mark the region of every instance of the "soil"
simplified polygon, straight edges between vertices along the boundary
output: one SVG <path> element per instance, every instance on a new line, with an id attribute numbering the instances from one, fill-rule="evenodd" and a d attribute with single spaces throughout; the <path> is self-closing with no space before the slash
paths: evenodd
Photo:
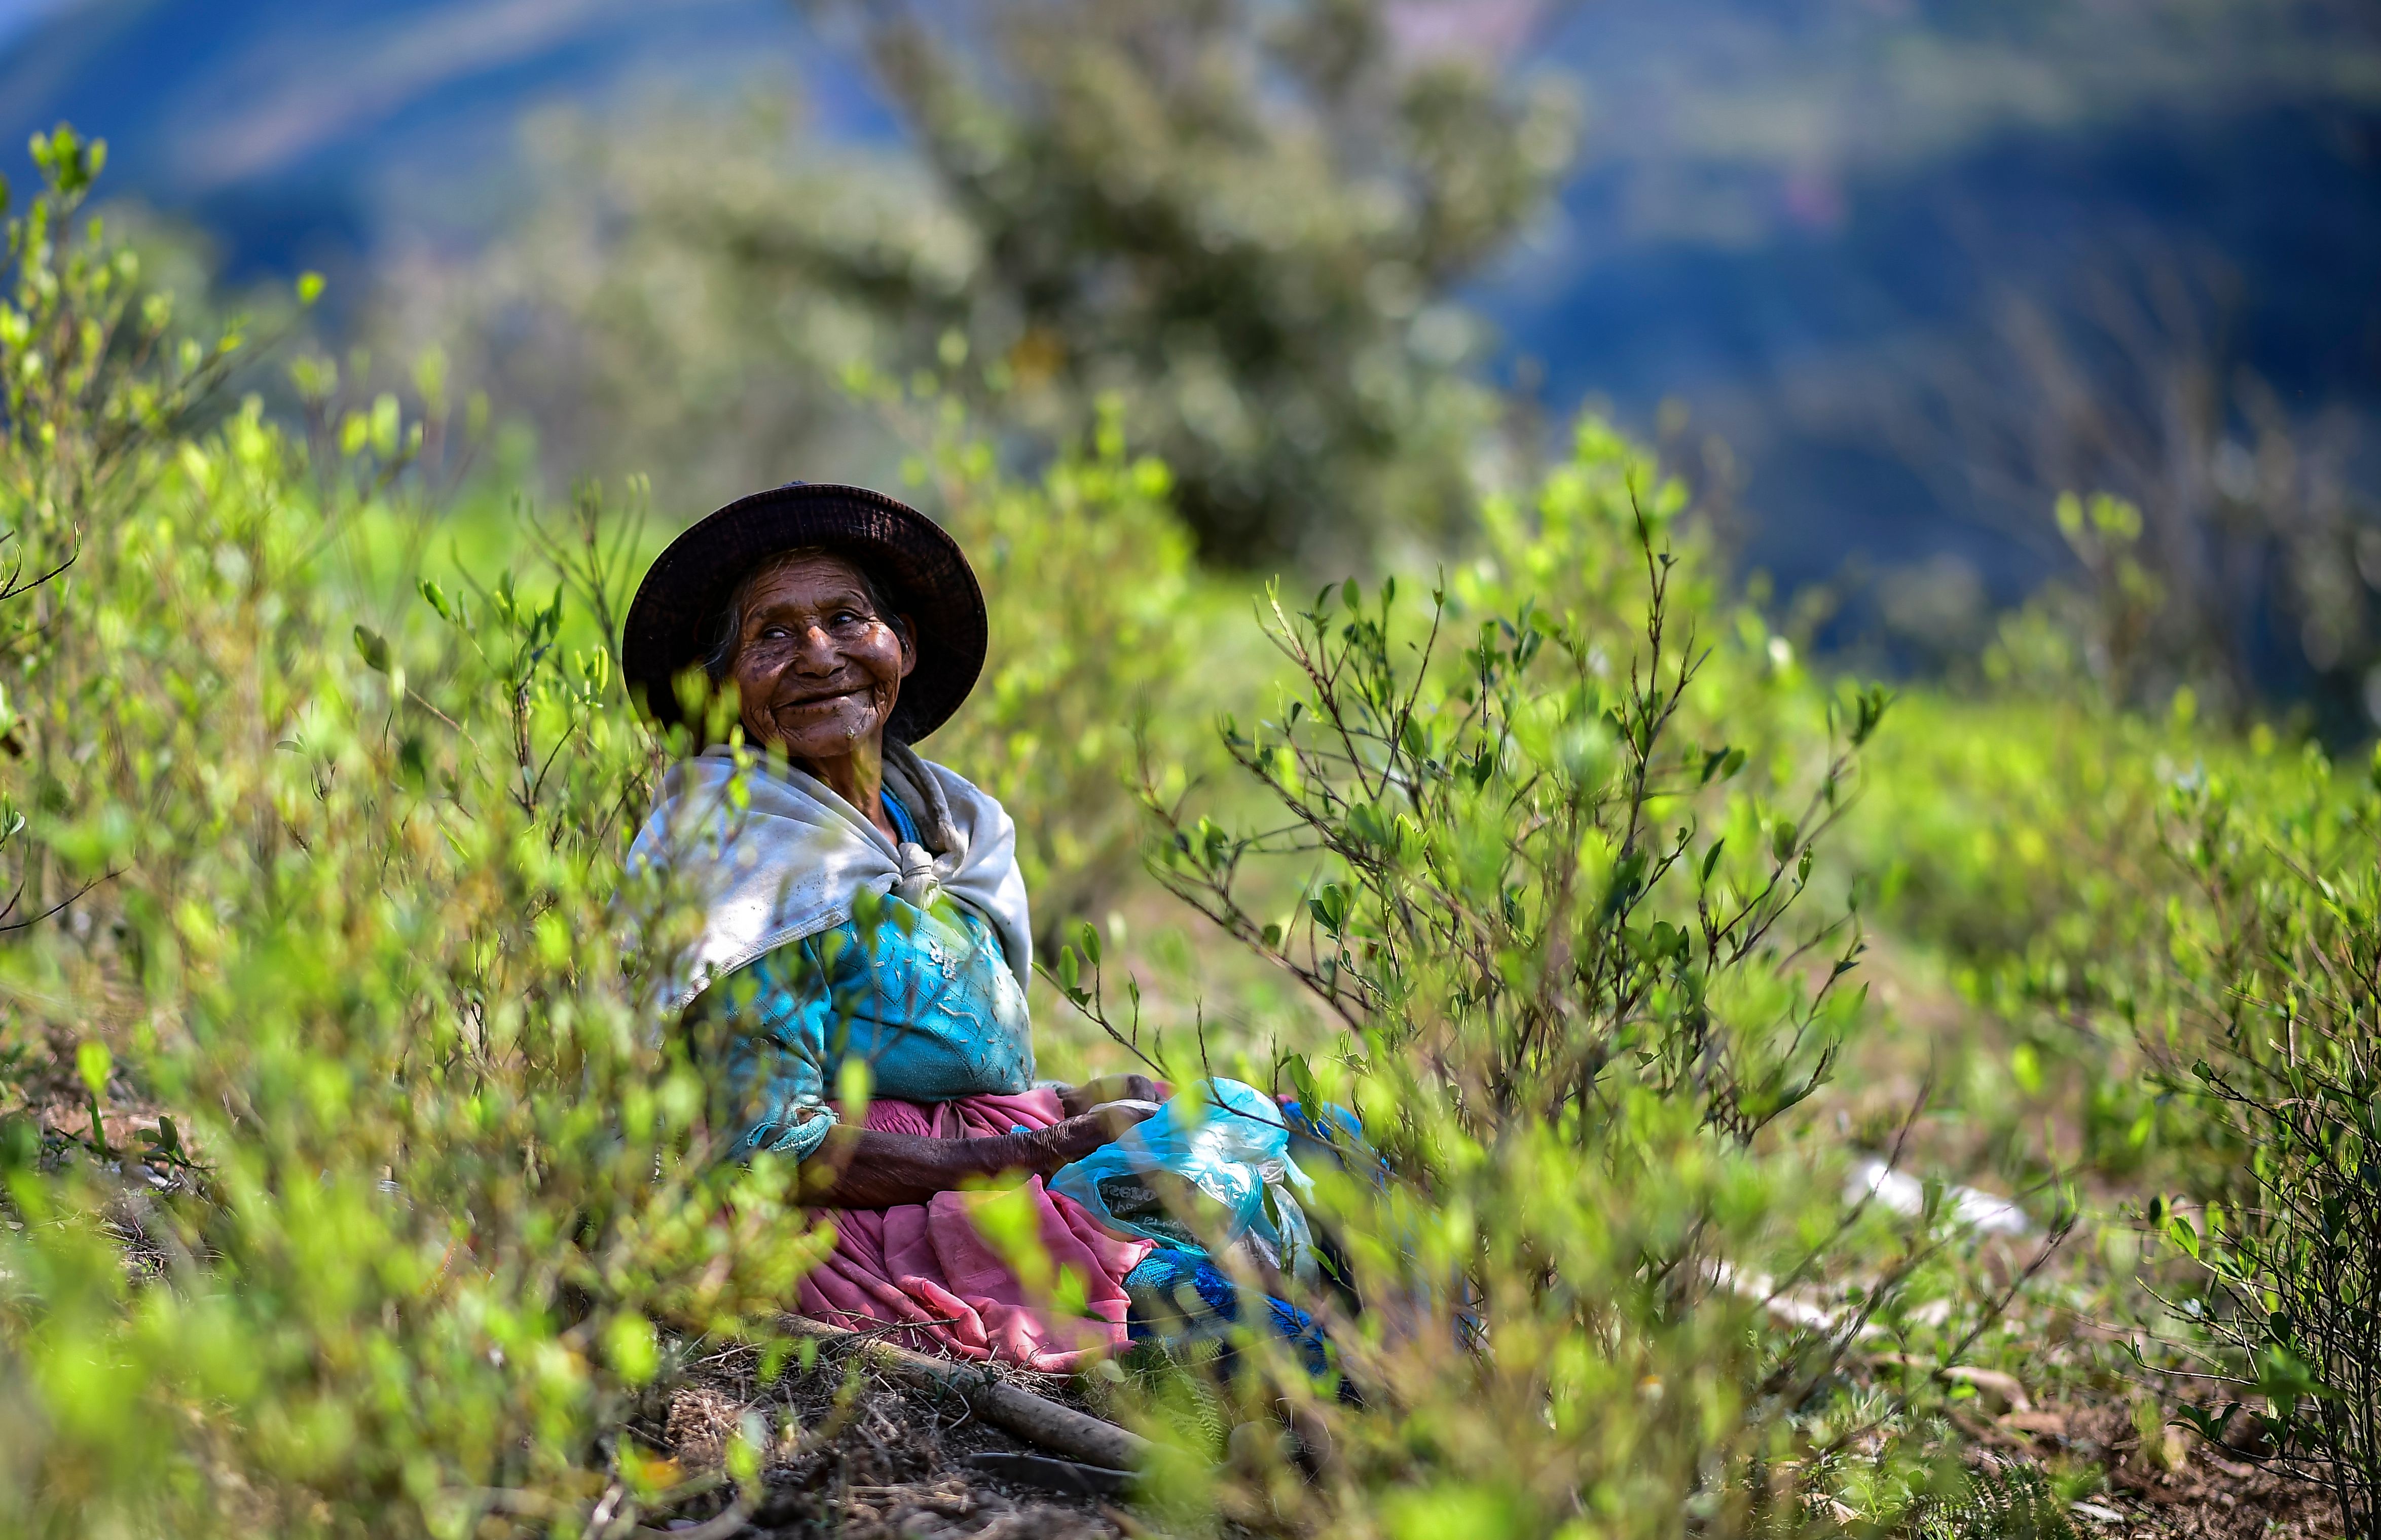
<path id="1" fill-rule="evenodd" d="M 2343 1533 L 2339 1508 L 2327 1492 L 2174 1429 L 2158 1448 L 2146 1449 L 2126 1405 L 2088 1403 L 2012 1413 L 1984 1429 L 1984 1440 L 2004 1455 L 2037 1461 L 2052 1471 L 2099 1468 L 2106 1472 L 2106 1488 L 2082 1499 L 2070 1512 L 2080 1536 L 2123 1540 L 2332 1540 Z"/>
<path id="2" fill-rule="evenodd" d="M 971 1468 L 966 1457 L 982 1452 L 1046 1454 L 987 1424 L 956 1399 L 941 1399 L 871 1371 L 865 1364 L 822 1356 L 811 1371 L 789 1364 L 774 1385 L 763 1385 L 756 1355 L 736 1348 L 694 1363 L 636 1430 L 649 1446 L 667 1451 L 690 1474 L 717 1465 L 740 1418 L 754 1412 L 777 1436 L 763 1471 L 767 1495 L 739 1534 L 747 1537 L 834 1536 L 867 1540 L 1098 1540 L 1141 1533 L 1141 1527 L 1109 1499 L 1058 1494 Z M 1065 1381 L 1018 1373 L 1013 1376 L 1036 1392 L 1076 1402 Z M 671 1520 L 672 1527 L 687 1526 L 727 1506 L 721 1497 Z"/>

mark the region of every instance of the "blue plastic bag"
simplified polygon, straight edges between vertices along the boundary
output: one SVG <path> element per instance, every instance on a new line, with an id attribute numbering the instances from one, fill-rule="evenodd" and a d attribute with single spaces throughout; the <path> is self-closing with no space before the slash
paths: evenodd
<path id="1" fill-rule="evenodd" d="M 1297 1195 L 1312 1193 L 1312 1183 L 1289 1155 L 1289 1129 L 1273 1100 L 1242 1082 L 1218 1079 L 1191 1086 L 1112 1143 L 1051 1175 L 1046 1186 L 1079 1202 L 1105 1225 L 1176 1248 L 1199 1244 L 1172 1213 L 1162 1189 L 1139 1179 L 1168 1172 L 1222 1208 L 1231 1241 L 1252 1241 L 1259 1254 L 1288 1275 L 1312 1283 L 1315 1270 L 1311 1234 Z"/>

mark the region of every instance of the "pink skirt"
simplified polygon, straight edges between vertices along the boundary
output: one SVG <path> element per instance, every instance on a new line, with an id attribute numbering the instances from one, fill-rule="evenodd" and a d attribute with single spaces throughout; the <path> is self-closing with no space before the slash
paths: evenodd
<path id="1" fill-rule="evenodd" d="M 994 1360 L 1041 1372 L 1068 1372 L 1127 1343 L 1125 1277 L 1155 1246 L 1105 1233 L 1081 1204 L 1047 1190 L 1033 1177 L 1022 1192 L 944 1192 L 923 1204 L 821 1211 L 812 1216 L 836 1228 L 834 1251 L 800 1283 L 800 1309 L 815 1319 L 853 1329 L 900 1326 L 887 1339 L 919 1350 L 963 1359 Z M 943 1104 L 873 1100 L 864 1127 L 928 1137 L 983 1138 L 1055 1124 L 1063 1118 L 1056 1092 L 1035 1091 L 1016 1096 L 983 1095 Z M 975 1216 L 983 1205 L 1024 1202 L 1051 1265 L 1044 1277 L 1073 1281 L 1031 1286 L 1008 1263 L 990 1234 L 1022 1228 L 1012 1211 L 980 1228 Z"/>

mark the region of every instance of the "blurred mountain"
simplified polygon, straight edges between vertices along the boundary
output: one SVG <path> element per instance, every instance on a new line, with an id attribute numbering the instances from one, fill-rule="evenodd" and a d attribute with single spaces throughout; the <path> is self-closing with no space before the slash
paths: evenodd
<path id="1" fill-rule="evenodd" d="M 1587 80 L 1591 106 L 1588 152 L 1554 219 L 1480 297 L 1552 405 L 1602 393 L 1642 428 L 1667 399 L 1728 444 L 1752 511 L 1749 556 L 1789 582 L 1830 577 L 1848 557 L 1885 567 L 1953 556 L 2004 602 L 2066 556 L 2044 513 L 2049 490 L 1992 471 L 1996 447 L 1974 440 L 2021 432 L 1976 398 L 1996 393 L 2057 395 L 2061 364 L 2136 392 L 2179 388 L 2190 371 L 2258 380 L 2289 409 L 2331 421 L 2381 422 L 2381 6 L 2274 0 L 1847 0 L 1795 6 L 1751 0 L 1617 0 L 1575 8 L 1540 50 Z M 2352 479 L 2381 486 L 2381 457 L 2365 450 Z"/>
<path id="2" fill-rule="evenodd" d="M 803 34 L 790 7 L 766 0 L 66 0 L 0 47 L 0 173 L 22 177 L 26 136 L 64 119 L 110 141 L 110 189 L 189 217 L 216 240 L 227 277 L 313 265 L 346 266 L 395 230 L 470 240 L 505 216 L 520 118 L 547 104 L 596 109 L 641 90 L 735 91 L 746 76 L 801 68 Z M 829 115 L 838 100 L 832 73 L 817 93 Z"/>
<path id="3" fill-rule="evenodd" d="M 2381 12 L 2357 0 L 1627 0 L 1563 6 L 1529 0 L 1405 0 L 1392 10 L 1407 46 L 1487 52 L 1511 70 L 1557 69 L 1581 82 L 1588 113 L 1583 160 L 1557 209 L 1469 298 L 1504 329 L 1508 374 L 1558 412 L 1597 396 L 1641 431 L 1660 430 L 1738 487 L 1748 559 L 1791 583 L 1834 577 L 1849 559 L 1887 568 L 1950 559 L 1976 592 L 2006 600 L 2057 561 L 2025 475 L 1982 476 L 1971 437 L 2000 432 L 1978 404 L 2112 349 L 2191 356 L 2228 377 L 2253 373 L 2288 410 L 2372 420 L 2381 403 Z M 396 238 L 470 246 L 501 223 L 520 196 L 522 118 L 556 104 L 599 115 L 641 98 L 734 95 L 745 81 L 795 79 L 824 134 L 882 141 L 899 133 L 850 59 L 778 0 L 0 0 L 0 170 L 21 181 L 25 135 L 64 118 L 111 141 L 110 185 L 205 231 L 227 275 L 364 268 Z M 2133 295 L 2149 321 L 2131 332 L 2110 318 L 2108 294 Z M 2045 353 L 2026 326 L 2073 337 Z"/>

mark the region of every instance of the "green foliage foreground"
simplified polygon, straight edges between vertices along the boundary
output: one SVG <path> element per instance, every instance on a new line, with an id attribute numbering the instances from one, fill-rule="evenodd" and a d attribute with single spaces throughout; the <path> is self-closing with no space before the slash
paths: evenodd
<path id="1" fill-rule="evenodd" d="M 414 438 L 393 408 L 359 413 L 336 453 L 304 447 L 250 404 L 201 429 L 190 418 L 238 342 L 182 347 L 127 258 L 67 225 L 96 157 L 67 138 L 44 146 L 55 186 L 11 231 L 16 286 L 0 322 L 8 419 L 0 506 L 15 543 L 0 785 L 14 905 L 0 958 L 0 1522 L 19 1533 L 625 1534 L 670 1494 L 630 1424 L 699 1338 L 754 1343 L 769 1374 L 814 1373 L 777 1322 L 824 1237 L 786 1204 L 786 1171 L 714 1161 L 698 1070 L 640 1001 L 684 917 L 620 867 L 655 774 L 671 753 L 628 709 L 608 649 L 640 537 L 593 498 L 521 535 L 541 570 L 423 582 L 403 625 L 370 627 L 389 550 L 421 546 L 404 471 Z M 1113 431 L 1023 484 L 946 421 L 924 466 L 995 597 L 995 673 L 935 753 L 994 788 L 1018 813 L 1047 926 L 1105 900 L 1131 841 L 1132 713 L 1148 706 L 1140 793 L 1156 815 L 1159 879 L 1312 1000 L 1298 1054 L 1160 1036 L 1087 929 L 1056 963 L 1063 995 L 1179 1075 L 1215 1050 L 1288 1089 L 1356 1106 L 1395 1177 L 1325 1172 L 1318 1209 L 1362 1314 L 1317 1293 L 1336 1350 L 1322 1381 L 1263 1339 L 1209 1393 L 1260 1427 L 1287 1400 L 1303 1460 L 1236 1441 L 1228 1464 L 1159 1376 L 1115 1394 L 1171 1451 L 1150 1475 L 1148 1522 L 1296 1534 L 1711 1534 L 1919 1524 L 1958 1484 L 1941 1375 L 1974 1351 L 2009 1300 L 1935 1191 L 1914 1216 L 1846 1194 L 1847 1144 L 1816 1109 L 1874 1013 L 1858 992 L 1863 922 L 1823 856 L 1890 717 L 1883 695 L 1814 683 L 1755 614 L 1730 609 L 1675 523 L 1680 499 L 1627 444 L 1597 427 L 1531 496 L 1493 507 L 1479 558 L 1435 583 L 1349 587 L 1271 610 L 1288 683 L 1223 731 L 1233 779 L 1188 791 L 1168 763 L 1196 660 L 1226 656 L 1166 507 L 1166 472 L 1128 457 Z M 2338 1374 L 2333 1297 L 2265 1295 L 2338 1256 L 2277 1245 L 2308 1204 L 2322 1234 L 2372 1235 L 2338 1183 L 2369 1180 L 2371 886 L 2326 889 L 2319 919 L 2289 919 L 2317 869 L 2282 858 L 2259 874 L 2260 940 L 2213 974 L 2181 961 L 2081 992 L 2188 1046 L 2198 1019 L 2141 1008 L 2210 981 L 2235 1055 L 2207 1071 L 2265 1144 L 2266 1107 L 2306 1106 L 2203 1250 L 2236 1302 L 2200 1345 L 2292 1407 L 2372 1406 Z M 729 1447 L 728 1476 L 750 1489 L 793 1431 L 747 1425 Z M 2222 908 L 2177 903 L 2160 936 L 2236 936 Z M 1913 833 L 1914 888 L 1955 892 L 1963 868 Z M 2318 1418 L 2274 1424 L 2286 1449 L 2341 1445 Z"/>

